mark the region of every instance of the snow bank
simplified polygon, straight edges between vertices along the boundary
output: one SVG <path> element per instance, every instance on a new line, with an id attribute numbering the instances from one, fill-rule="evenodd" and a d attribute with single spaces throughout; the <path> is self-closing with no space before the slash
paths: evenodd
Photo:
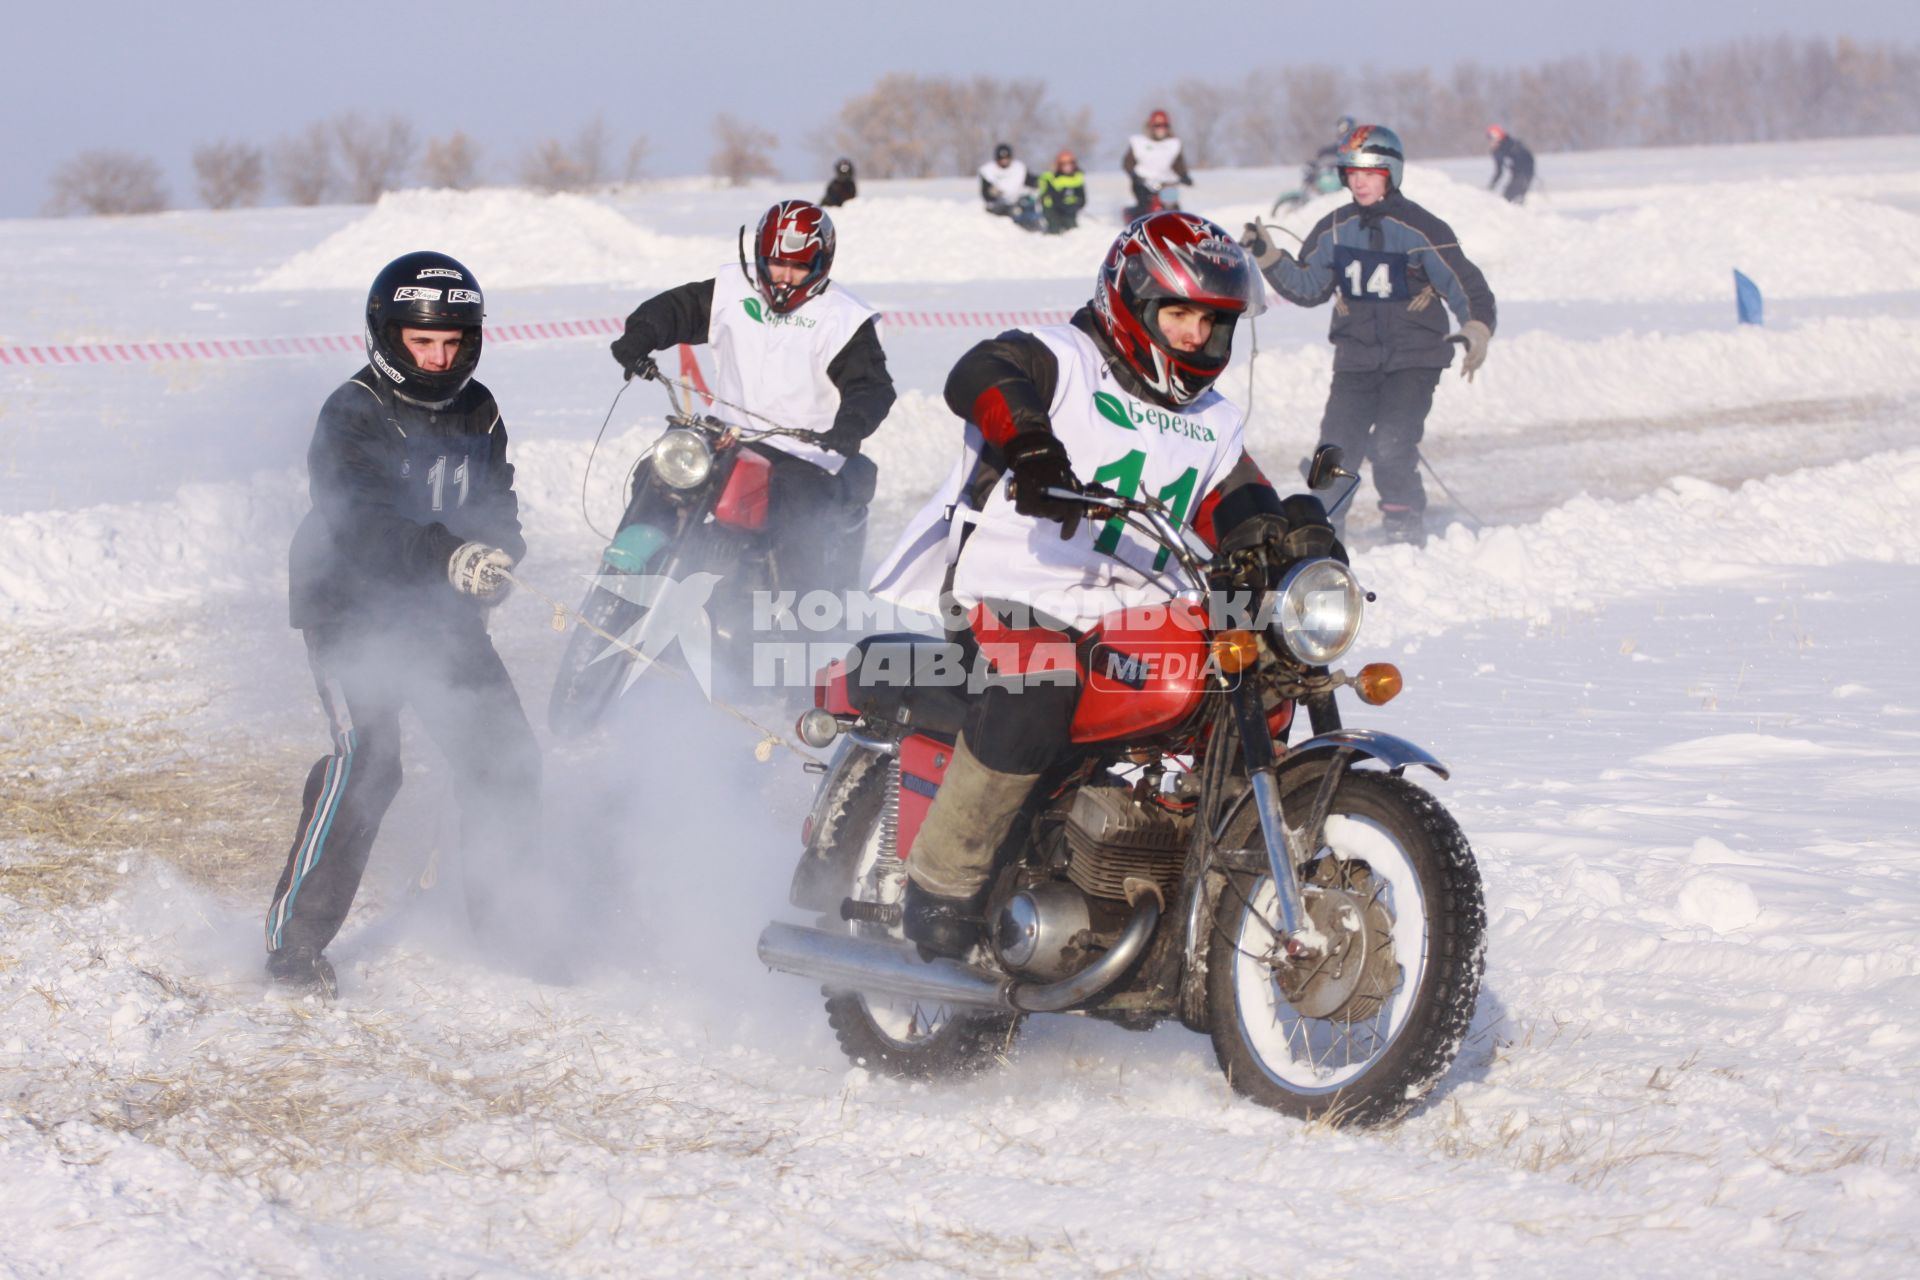
<path id="1" fill-rule="evenodd" d="M 541 195 L 511 188 L 475 191 L 408 191 L 385 194 L 370 212 L 263 276 L 254 288 L 276 290 L 336 289 L 361 290 L 382 265 L 404 252 L 432 245 L 467 264 L 490 289 L 571 284 L 668 284 L 711 274 L 716 265 L 738 257 L 734 227 L 721 225 L 711 237 L 676 236 L 652 230 L 596 200 L 572 194 Z M 854 285 L 911 282 L 948 283 L 994 279 L 1023 280 L 1088 277 L 1115 228 L 1090 217 L 1086 229 L 1056 238 L 1034 235 L 955 200 L 911 196 L 869 199 L 833 212 L 837 235 L 835 277 Z"/>
<path id="2" fill-rule="evenodd" d="M 429 246 L 448 253 L 468 265 L 490 289 L 577 283 L 632 283 L 664 280 L 707 269 L 733 251 L 725 240 L 670 236 L 648 230 L 595 200 L 571 194 L 542 195 L 516 188 L 473 191 L 414 190 L 385 194 L 370 212 L 263 276 L 254 287 L 274 290 L 341 289 L 362 290 L 382 265 L 404 253 Z"/>
<path id="3" fill-rule="evenodd" d="M 1369 644 L 1388 644 L 1439 633 L 1465 622 L 1501 618 L 1543 622 L 1560 610 L 1590 610 L 1608 601 L 1747 580 L 1786 566 L 1823 566 L 1855 561 L 1920 564 L 1920 450 L 1909 450 L 1747 483 L 1732 491 L 1695 480 L 1677 479 L 1659 491 L 1625 503 L 1576 498 L 1532 525 L 1497 527 L 1472 534 L 1458 524 L 1423 549 L 1384 545 L 1355 557 L 1361 580 L 1380 594 L 1364 632 Z"/>
<path id="4" fill-rule="evenodd" d="M 1699 301 L 1732 300 L 1731 270 L 1741 268 L 1772 298 L 1845 297 L 1920 289 L 1920 259 L 1907 248 L 1920 236 L 1920 216 L 1885 203 L 1837 195 L 1815 183 L 1788 180 L 1646 187 L 1618 193 L 1631 207 L 1582 216 L 1563 212 L 1537 195 L 1526 206 L 1514 206 L 1495 194 L 1420 166 L 1409 166 L 1404 186 L 1409 196 L 1446 221 L 1502 299 L 1514 301 Z M 1347 197 L 1335 193 L 1280 221 L 1300 234 Z M 1212 214 L 1233 226 L 1265 210 L 1233 205 Z"/>
<path id="5" fill-rule="evenodd" d="M 1555 422 L 1637 419 L 1657 421 L 1713 411 L 1821 398 L 1897 395 L 1920 391 L 1920 320 L 1882 316 L 1863 318 L 1827 318 L 1787 328 L 1756 327 L 1677 334 L 1627 332 L 1588 342 L 1537 329 L 1494 339 L 1488 363 L 1470 385 L 1459 381 L 1457 368 L 1446 373 L 1429 419 L 1429 428 L 1452 436 L 1497 433 Z M 1255 373 L 1255 423 L 1281 416 L 1316 430 L 1332 372 L 1331 346 L 1320 343 L 1260 354 Z M 1245 400 L 1245 374 L 1235 369 L 1223 381 L 1229 397 Z"/>

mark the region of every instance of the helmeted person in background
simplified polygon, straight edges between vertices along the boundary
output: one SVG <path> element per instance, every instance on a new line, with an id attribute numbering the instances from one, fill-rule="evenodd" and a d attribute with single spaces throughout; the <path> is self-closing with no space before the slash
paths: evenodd
<path id="1" fill-rule="evenodd" d="M 1017 217 L 1028 189 L 1037 185 L 1037 177 L 1029 173 L 1026 165 L 1015 157 L 1011 146 L 1003 142 L 996 146 L 993 158 L 978 169 L 981 197 L 987 212 L 998 216 Z"/>
<path id="2" fill-rule="evenodd" d="M 1503 176 L 1508 176 L 1508 184 L 1503 194 L 1508 201 L 1517 204 L 1522 203 L 1534 177 L 1535 161 L 1533 153 L 1520 140 L 1509 135 L 1502 126 L 1495 124 L 1487 127 L 1488 146 L 1496 167 L 1487 189 L 1492 190 L 1498 186 Z"/>
<path id="3" fill-rule="evenodd" d="M 1046 232 L 1056 234 L 1073 229 L 1077 224 L 1077 218 L 1086 201 L 1085 178 L 1072 151 L 1064 149 L 1057 154 L 1054 168 L 1041 176 L 1039 183 L 1039 200 Z"/>
<path id="4" fill-rule="evenodd" d="M 1087 504 L 1048 493 L 1103 485 L 1126 496 L 1152 495 L 1169 504 L 1175 521 L 1213 544 L 1285 534 L 1290 522 L 1327 522 L 1315 498 L 1281 500 L 1243 448 L 1243 412 L 1213 389 L 1229 361 L 1236 324 L 1262 303 L 1263 291 L 1253 264 L 1225 230 L 1195 215 L 1165 210 L 1135 222 L 1114 241 L 1098 271 L 1093 299 L 1064 325 L 1006 332 L 967 351 L 946 380 L 946 403 L 966 424 L 962 457 L 944 487 L 912 522 L 872 584 L 881 597 L 908 603 L 950 599 L 970 620 L 962 647 L 991 641 L 1006 627 L 1047 638 L 1034 650 L 1073 653 L 1073 639 L 1115 608 L 1163 603 L 1183 588 L 1164 568 L 1158 546 L 1128 531 L 1122 522 L 1086 519 Z M 1026 681 L 988 684 L 972 702 L 946 772 L 914 844 L 902 917 L 906 935 L 929 952 L 962 957 L 982 938 L 980 914 L 993 858 L 1044 771 L 1071 750 L 1070 727 L 1081 690 L 1070 661 L 1046 671 L 1000 672 Z"/>
<path id="5" fill-rule="evenodd" d="M 1405 152 L 1397 133 L 1383 126 L 1361 125 L 1346 138 L 1337 161 L 1353 201 L 1324 216 L 1306 236 L 1297 260 L 1253 222 L 1242 239 L 1271 285 L 1284 299 L 1306 307 L 1335 300 L 1329 336 L 1335 348 L 1333 383 L 1322 419 L 1320 441 L 1340 445 L 1350 460 L 1369 460 L 1388 538 L 1417 543 L 1424 540 L 1426 496 L 1418 471 L 1418 449 L 1440 374 L 1453 360 L 1441 298 L 1460 322 L 1464 375 L 1471 378 L 1484 362 L 1496 321 L 1496 301 L 1480 270 L 1465 256 L 1451 228 L 1400 191 Z"/>
<path id="6" fill-rule="evenodd" d="M 1308 187 L 1313 186 L 1313 178 L 1322 172 L 1336 171 L 1338 166 L 1337 157 L 1346 139 L 1357 126 L 1358 122 L 1351 116 L 1343 115 L 1337 119 L 1333 138 L 1318 149 L 1308 165 Z"/>
<path id="7" fill-rule="evenodd" d="M 328 397 L 307 454 L 313 507 L 296 530 L 290 557 L 290 621 L 300 631 L 336 748 L 310 770 L 295 838 L 265 921 L 269 976 L 279 985 L 332 992 L 335 974 L 323 954 L 348 914 L 380 824 L 402 782 L 399 711 L 409 705 L 450 765 L 458 800 L 469 913 L 482 945 L 505 945 L 528 924 L 510 876 L 530 874 L 538 845 L 542 759 L 515 689 L 488 635 L 488 613 L 510 590 L 504 573 L 525 554 L 504 425 L 492 394 L 473 377 L 482 347 L 483 295 L 471 272 L 444 253 L 414 252 L 394 260 L 375 277 L 365 308 L 368 364 Z"/>
<path id="8" fill-rule="evenodd" d="M 875 488 L 877 469 L 861 452 L 863 442 L 882 424 L 896 397 L 879 338 L 879 313 L 830 279 L 837 241 L 831 217 L 811 202 L 789 198 L 767 209 L 752 235 L 752 261 L 724 267 L 714 277 L 669 289 L 640 304 L 627 319 L 624 333 L 610 345 L 614 358 L 631 376 L 660 377 L 653 355 L 681 344 L 712 344 L 716 354 L 713 415 L 747 429 L 762 425 L 717 401 L 727 401 L 790 429 L 819 433 L 810 442 L 780 435 L 746 445 L 773 463 L 767 520 L 783 565 L 793 569 L 795 589 L 842 589 L 855 581 L 864 549 L 867 507 Z"/>
<path id="9" fill-rule="evenodd" d="M 843 157 L 835 161 L 834 172 L 820 203 L 823 207 L 839 207 L 858 196 L 854 165 L 850 159 Z"/>
<path id="10" fill-rule="evenodd" d="M 1177 201 L 1169 201 L 1161 193 L 1175 184 L 1192 185 L 1193 180 L 1187 168 L 1181 140 L 1173 133 L 1169 114 L 1157 108 L 1148 115 L 1144 133 L 1131 135 L 1122 164 L 1131 181 L 1135 204 L 1126 211 L 1129 221 L 1153 210 L 1158 201 L 1177 205 Z"/>

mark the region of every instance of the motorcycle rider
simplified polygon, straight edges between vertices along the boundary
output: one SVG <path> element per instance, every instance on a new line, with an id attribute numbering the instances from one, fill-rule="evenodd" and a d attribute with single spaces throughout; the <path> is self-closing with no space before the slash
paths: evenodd
<path id="1" fill-rule="evenodd" d="M 879 337 L 879 313 L 830 279 L 836 241 L 832 220 L 822 208 L 805 200 L 787 199 L 766 209 L 753 234 L 751 268 L 743 255 L 737 275 L 729 266 L 708 279 L 672 288 L 640 304 L 627 319 L 624 333 L 610 345 L 614 358 L 631 376 L 660 377 L 653 354 L 680 344 L 712 344 L 716 351 L 715 396 L 791 428 L 820 432 L 812 442 L 779 435 L 747 445 L 773 462 L 767 525 L 797 588 L 841 588 L 854 581 L 864 549 L 866 508 L 874 492 L 877 469 L 861 452 L 862 442 L 879 427 L 896 398 Z M 748 429 L 760 424 L 716 401 L 714 415 Z"/>
<path id="2" fill-rule="evenodd" d="M 502 417 L 490 392 L 472 377 L 482 350 L 483 293 L 470 271 L 446 254 L 415 251 L 392 261 L 374 279 L 364 308 L 369 363 L 331 394 L 320 412 L 308 454 L 312 508 L 295 531 L 290 558 L 290 622 L 303 633 L 310 666 L 336 748 L 309 770 L 297 832 L 266 916 L 267 971 L 276 984 L 331 994 L 335 973 L 323 953 L 348 913 L 378 829 L 402 782 L 398 712 L 409 705 L 450 764 L 458 798 L 470 914 L 483 942 L 502 942 L 527 924 L 503 876 L 531 868 L 540 814 L 541 758 L 513 685 L 487 633 L 488 612 L 511 586 L 501 575 L 525 554 Z"/>
<path id="3" fill-rule="evenodd" d="M 1193 181 L 1186 164 L 1181 140 L 1173 133 L 1168 112 L 1156 108 L 1147 118 L 1144 134 L 1132 134 L 1122 164 L 1130 178 L 1135 202 L 1126 212 L 1129 221 L 1152 210 L 1163 189 L 1177 183 L 1191 185 Z"/>
<path id="4" fill-rule="evenodd" d="M 1453 361 L 1444 311 L 1433 302 L 1441 297 L 1460 322 L 1466 352 L 1461 372 L 1469 379 L 1483 365 L 1496 322 L 1496 301 L 1480 270 L 1464 254 L 1452 229 L 1400 191 L 1405 153 L 1397 133 L 1381 125 L 1360 125 L 1346 138 L 1337 162 L 1353 201 L 1325 215 L 1305 237 L 1298 260 L 1253 222 L 1242 239 L 1275 291 L 1298 306 L 1314 306 L 1335 299 L 1329 337 L 1335 348 L 1333 381 L 1320 428 L 1320 443 L 1340 445 L 1349 459 L 1369 459 L 1387 538 L 1412 543 L 1424 542 L 1426 495 L 1418 471 L 1418 449 L 1440 374 Z"/>
<path id="5" fill-rule="evenodd" d="M 1487 189 L 1491 191 L 1498 186 L 1503 175 L 1510 173 L 1507 187 L 1502 194 L 1508 202 L 1522 204 L 1534 177 L 1535 161 L 1533 153 L 1518 139 L 1511 136 L 1498 123 L 1487 126 L 1488 147 L 1495 164 L 1494 172 Z"/>
<path id="6" fill-rule="evenodd" d="M 1087 504 L 1047 493 L 1107 485 L 1125 496 L 1152 495 L 1170 504 L 1176 520 L 1213 544 L 1282 535 L 1292 522 L 1326 524 L 1324 510 L 1311 497 L 1281 500 L 1243 448 L 1243 413 L 1212 388 L 1229 361 L 1236 322 L 1261 307 L 1262 291 L 1254 266 L 1226 231 L 1197 215 L 1164 210 L 1135 222 L 1113 242 L 1098 272 L 1093 298 L 1064 325 L 1005 332 L 965 353 L 946 380 L 946 403 L 967 423 L 962 458 L 940 493 L 916 517 L 873 582 L 876 594 L 915 607 L 950 598 L 969 620 L 960 644 L 992 657 L 999 677 L 975 698 L 909 860 L 903 923 L 907 935 L 928 952 L 962 957 L 981 939 L 981 913 L 994 855 L 1045 769 L 1070 748 L 1069 729 L 1081 689 L 1071 658 L 1075 637 L 1116 607 L 1166 602 L 1181 588 L 1156 559 L 1160 549 L 1113 521 L 1083 520 Z"/>

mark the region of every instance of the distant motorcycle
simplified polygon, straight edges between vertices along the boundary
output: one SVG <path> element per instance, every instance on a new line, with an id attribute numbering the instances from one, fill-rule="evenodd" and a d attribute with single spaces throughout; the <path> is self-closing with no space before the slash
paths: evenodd
<path id="1" fill-rule="evenodd" d="M 1302 166 L 1302 177 L 1300 185 L 1279 195 L 1270 210 L 1270 217 L 1278 217 L 1298 210 L 1320 195 L 1342 191 L 1342 182 L 1338 170 L 1309 162 Z"/>
<path id="2" fill-rule="evenodd" d="M 1342 729 L 1334 694 L 1345 687 L 1375 706 L 1399 692 L 1399 670 L 1375 663 L 1351 675 L 1329 669 L 1355 642 L 1366 597 L 1323 526 L 1298 529 L 1279 545 L 1211 551 L 1154 500 L 1086 496 L 1091 517 L 1138 530 L 1175 562 L 1191 589 L 1167 605 L 1113 612 L 1075 644 L 1083 691 L 1071 731 L 1080 752 L 1045 775 L 998 855 L 986 907 L 991 939 L 964 962 L 923 958 L 900 930 L 907 862 L 969 705 L 964 687 L 901 684 L 873 674 L 928 669 L 940 637 L 872 636 L 822 672 L 798 734 L 814 748 L 840 743 L 806 822 L 790 901 L 822 917 L 815 928 L 774 921 L 762 932 L 758 954 L 770 967 L 819 980 L 837 1040 L 851 1061 L 892 1076 L 933 1077 L 972 1072 L 999 1059 L 1028 1013 L 1074 1012 L 1140 1029 L 1171 1018 L 1208 1035 L 1233 1090 L 1293 1115 L 1366 1125 L 1395 1119 L 1429 1091 L 1455 1058 L 1474 1011 L 1483 969 L 1485 916 L 1479 872 L 1465 835 L 1437 800 L 1402 775 L 1411 765 L 1448 773 L 1420 746 L 1374 730 Z M 1237 593 L 1250 609 L 1227 627 L 1208 615 L 1209 592 Z M 1314 458 L 1314 488 L 1344 474 L 1330 445 Z M 1306 708 L 1314 736 L 1287 744 L 1298 709 Z"/>
<path id="3" fill-rule="evenodd" d="M 650 642 L 650 627 L 676 621 L 656 607 L 662 593 L 705 573 L 712 593 L 701 602 L 710 630 L 714 679 L 728 689 L 748 684 L 754 594 L 806 576 L 780 564 L 781 550 L 767 528 L 773 461 L 760 442 L 779 436 L 813 440 L 815 433 L 780 427 L 744 428 L 689 412 L 675 397 L 666 432 L 636 466 L 628 505 L 578 612 L 592 627 L 575 622 L 549 700 L 549 726 L 563 738 L 585 733 L 598 723 L 634 678 L 638 654 L 664 648 Z M 864 542 L 865 503 L 848 511 L 848 543 Z M 661 658 L 676 662 L 679 656 L 661 651 Z M 862 458 L 847 463 L 872 468 Z"/>
<path id="4" fill-rule="evenodd" d="M 1128 222 L 1164 210 L 1180 210 L 1179 188 L 1182 184 L 1176 179 L 1161 184 L 1145 183 L 1148 197 L 1144 203 L 1127 206 L 1124 216 Z"/>

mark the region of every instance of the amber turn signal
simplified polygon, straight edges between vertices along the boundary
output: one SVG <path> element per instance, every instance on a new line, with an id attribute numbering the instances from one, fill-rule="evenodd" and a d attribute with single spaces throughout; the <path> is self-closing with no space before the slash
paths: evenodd
<path id="1" fill-rule="evenodd" d="M 1258 637 L 1254 633 L 1244 630 L 1229 630 L 1218 633 L 1211 642 L 1211 652 L 1214 662 L 1220 671 L 1227 674 L 1235 674 L 1255 664 L 1259 655 Z"/>
<path id="2" fill-rule="evenodd" d="M 1362 668 L 1352 683 L 1362 700 L 1371 705 L 1381 705 L 1390 701 L 1403 690 L 1403 678 L 1398 668 L 1390 663 L 1371 663 Z"/>

